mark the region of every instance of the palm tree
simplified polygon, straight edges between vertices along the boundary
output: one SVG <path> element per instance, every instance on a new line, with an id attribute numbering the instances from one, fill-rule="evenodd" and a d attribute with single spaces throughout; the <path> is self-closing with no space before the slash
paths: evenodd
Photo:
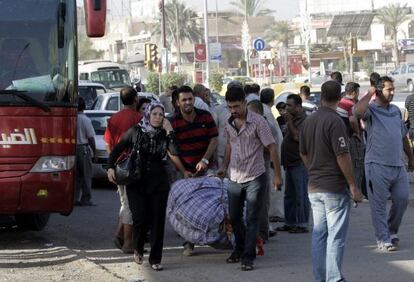
<path id="1" fill-rule="evenodd" d="M 408 9 L 407 8 L 407 3 L 402 6 L 399 4 L 388 4 L 390 5 L 381 9 L 377 13 L 377 17 L 385 26 L 385 27 L 389 29 L 391 33 L 391 38 L 393 41 L 393 53 L 394 61 L 398 66 L 399 62 L 397 36 L 399 29 L 400 25 L 407 20 Z"/>
<path id="2" fill-rule="evenodd" d="M 230 2 L 230 6 L 231 5 L 238 10 L 237 11 L 236 13 L 241 15 L 245 15 L 246 11 L 246 3 L 247 5 L 247 15 L 248 17 L 257 16 L 262 16 L 269 15 L 275 12 L 274 11 L 274 10 L 263 8 L 263 4 L 267 1 L 265 0 L 237 0 L 239 1 L 234 1 Z"/>
<path id="3" fill-rule="evenodd" d="M 277 41 L 283 45 L 285 52 L 285 59 L 284 63 L 285 73 L 287 75 L 289 74 L 288 57 L 288 51 L 289 41 L 293 39 L 294 37 L 294 33 L 291 27 L 289 22 L 285 21 L 278 21 L 271 27 L 267 30 L 266 29 L 265 36 L 266 40 L 270 42 L 273 41 Z"/>
<path id="4" fill-rule="evenodd" d="M 185 4 L 179 0 L 173 0 L 165 4 L 165 13 L 166 27 L 167 41 L 172 42 L 176 49 L 177 55 L 177 63 L 179 67 L 181 64 L 181 46 L 184 41 L 188 40 L 193 43 L 198 43 L 202 38 L 203 34 L 197 23 L 197 13 L 185 6 Z M 156 27 L 154 33 L 159 36 L 161 35 L 161 17 L 159 23 Z"/>

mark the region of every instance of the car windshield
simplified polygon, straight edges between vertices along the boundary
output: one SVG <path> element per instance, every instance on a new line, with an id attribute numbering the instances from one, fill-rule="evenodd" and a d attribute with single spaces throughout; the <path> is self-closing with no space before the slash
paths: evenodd
<path id="1" fill-rule="evenodd" d="M 130 79 L 129 75 L 127 71 L 122 69 L 110 69 L 106 70 L 102 70 L 96 71 L 91 73 L 91 81 L 103 84 L 106 88 L 121 88 L 126 86 L 130 86 Z"/>
<path id="2" fill-rule="evenodd" d="M 78 88 L 79 96 L 83 98 L 85 100 L 86 104 L 88 110 L 91 109 L 98 95 L 106 92 L 105 88 L 101 87 L 89 86 L 79 86 Z"/>
<path id="3" fill-rule="evenodd" d="M 0 0 L 0 92 L 0 103 L 26 103 L 26 102 L 4 90 L 25 91 L 25 94 L 39 101 L 53 103 L 74 102 L 76 98 L 75 87 L 76 70 L 75 61 L 75 5 L 74 0 L 63 1 L 49 0 Z M 65 11 L 65 16 L 58 16 L 60 11 Z"/>
<path id="4" fill-rule="evenodd" d="M 96 134 L 97 135 L 104 135 L 107 125 L 107 123 L 108 119 L 113 115 L 110 113 L 86 113 L 86 114 L 90 119 L 91 121 Z"/>

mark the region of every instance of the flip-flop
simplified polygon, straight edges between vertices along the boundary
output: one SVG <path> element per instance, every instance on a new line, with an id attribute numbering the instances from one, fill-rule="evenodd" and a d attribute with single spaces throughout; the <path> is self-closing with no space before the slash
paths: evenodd
<path id="1" fill-rule="evenodd" d="M 292 230 L 294 228 L 290 226 L 285 224 L 286 225 L 283 225 L 282 227 L 278 227 L 277 226 L 276 231 L 288 232 Z"/>

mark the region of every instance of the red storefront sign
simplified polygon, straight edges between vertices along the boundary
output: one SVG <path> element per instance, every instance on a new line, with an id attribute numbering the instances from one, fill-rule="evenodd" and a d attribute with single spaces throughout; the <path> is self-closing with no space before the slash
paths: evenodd
<path id="1" fill-rule="evenodd" d="M 195 62 L 206 62 L 206 45 L 204 44 L 195 44 L 195 48 L 194 55 Z"/>

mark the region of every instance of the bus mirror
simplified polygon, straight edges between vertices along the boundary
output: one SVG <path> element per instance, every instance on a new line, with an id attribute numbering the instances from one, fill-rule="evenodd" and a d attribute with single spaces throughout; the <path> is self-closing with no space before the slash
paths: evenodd
<path id="1" fill-rule="evenodd" d="M 101 9 L 101 0 L 94 0 L 94 10 L 96 11 L 100 11 Z"/>
<path id="2" fill-rule="evenodd" d="M 105 32 L 106 16 L 107 4 L 107 0 L 84 0 L 85 15 L 86 23 L 87 35 L 90 37 L 100 37 L 104 36 Z"/>

